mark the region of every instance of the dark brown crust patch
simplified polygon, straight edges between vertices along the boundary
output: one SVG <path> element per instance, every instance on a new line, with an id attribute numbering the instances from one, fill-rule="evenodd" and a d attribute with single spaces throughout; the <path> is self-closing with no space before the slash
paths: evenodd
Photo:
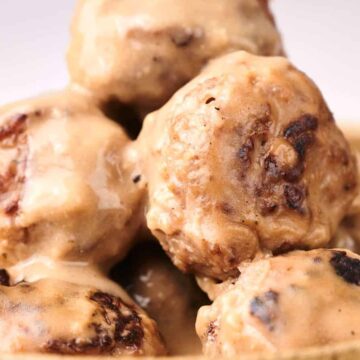
<path id="1" fill-rule="evenodd" d="M 295 138 L 304 133 L 308 131 L 315 131 L 318 127 L 318 119 L 314 116 L 310 114 L 305 114 L 298 119 L 290 123 L 284 131 L 284 135 L 287 139 L 291 138 Z"/>
<path id="2" fill-rule="evenodd" d="M 291 143 L 301 159 L 304 159 L 306 154 L 307 149 L 315 142 L 315 137 L 314 133 L 318 127 L 318 119 L 312 115 L 308 114 L 305 114 L 298 119 L 290 123 L 284 131 L 284 137 Z"/>
<path id="3" fill-rule="evenodd" d="M 144 337 L 145 336 L 141 318 L 133 307 L 124 303 L 120 298 L 103 292 L 98 291 L 89 295 L 89 299 L 97 304 L 99 308 L 94 314 L 95 319 L 99 315 L 103 319 L 100 323 L 95 321 L 89 326 L 94 330 L 95 335 L 87 340 L 71 339 L 54 339 L 45 344 L 43 348 L 45 352 L 70 355 L 81 354 L 92 355 L 121 353 L 122 349 L 129 353 L 136 355 L 141 353 Z"/>
<path id="4" fill-rule="evenodd" d="M 26 132 L 28 116 L 27 114 L 16 114 L 8 119 L 6 123 L 0 127 L 0 149 L 5 151 L 9 149 L 16 149 L 16 155 L 5 165 L 7 165 L 4 170 L 0 175 L 0 194 L 2 195 L 2 199 L 0 205 L 6 215 L 11 216 L 17 215 L 19 208 L 19 203 L 22 192 L 23 184 L 25 180 L 25 171 L 28 151 L 27 136 Z"/>
<path id="5" fill-rule="evenodd" d="M 349 256 L 347 254 L 345 251 L 333 251 L 333 255 L 331 259 L 330 258 L 330 263 L 334 269 L 337 275 L 343 278 L 346 282 L 360 286 L 360 260 Z"/>
<path id="6" fill-rule="evenodd" d="M 269 290 L 262 295 L 254 298 L 252 300 L 250 303 L 250 314 L 258 319 L 267 327 L 269 331 L 274 331 L 275 327 L 274 320 L 276 319 L 278 307 L 279 295 L 278 293 L 272 290 Z"/>
<path id="7" fill-rule="evenodd" d="M 295 210 L 301 213 L 303 212 L 302 206 L 305 196 L 305 191 L 303 187 L 298 185 L 286 184 L 284 187 L 284 195 L 286 202 L 287 208 Z"/>
<path id="8" fill-rule="evenodd" d="M 217 337 L 218 327 L 215 322 L 216 321 L 211 321 L 208 326 L 208 327 L 206 335 L 207 341 L 214 342 L 215 342 Z"/>
<path id="9" fill-rule="evenodd" d="M 237 155 L 240 160 L 242 163 L 243 168 L 246 169 L 250 166 L 251 162 L 251 153 L 254 148 L 254 144 L 252 139 L 250 138 L 248 138 L 246 142 L 242 145 L 238 151 Z"/>

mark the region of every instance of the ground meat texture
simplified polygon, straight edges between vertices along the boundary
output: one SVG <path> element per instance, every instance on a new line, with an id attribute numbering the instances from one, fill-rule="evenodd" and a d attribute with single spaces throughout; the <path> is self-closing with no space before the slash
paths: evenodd
<path id="1" fill-rule="evenodd" d="M 2 287 L 0 294 L 1 301 L 0 312 L 0 333 L 2 337 L 0 351 L 8 353 L 48 353 L 68 355 L 163 355 L 165 350 L 154 322 L 141 310 L 127 298 L 123 300 L 120 294 L 111 294 L 89 287 L 52 279 L 47 279 L 31 283 L 23 283 L 10 287 Z"/>
<path id="2" fill-rule="evenodd" d="M 73 21 L 68 56 L 68 66 L 72 81 L 92 91 L 106 110 L 109 99 L 118 103 L 117 113 L 126 115 L 131 107 L 141 117 L 148 112 L 159 108 L 172 96 L 175 91 L 194 77 L 209 60 L 233 50 L 243 50 L 262 55 L 278 55 L 283 53 L 281 40 L 268 7 L 258 0 L 227 0 L 226 3 L 215 0 L 143 0 L 135 2 L 131 0 L 79 0 Z M 130 133 L 134 134 L 133 127 L 129 126 Z M 131 120 L 138 123 L 136 115 Z"/>
<path id="3" fill-rule="evenodd" d="M 114 261 L 124 257 L 132 242 L 142 217 L 141 205 L 145 191 L 140 172 L 136 168 L 136 162 L 128 157 L 127 147 L 131 144 L 121 127 L 104 117 L 92 103 L 91 98 L 72 90 L 61 92 L 9 105 L 0 109 L 0 236 L 2 240 L 0 244 L 1 265 L 8 267 L 33 255 L 47 256 L 55 260 L 84 261 L 109 265 Z"/>
<path id="4" fill-rule="evenodd" d="M 143 181 L 148 182 L 149 194 L 146 217 L 148 226 L 177 266 L 184 271 L 223 280 L 236 275 L 238 266 L 243 261 L 252 259 L 259 254 L 279 253 L 297 249 L 309 249 L 327 246 L 356 195 L 358 178 L 355 157 L 342 133 L 338 128 L 320 92 L 311 80 L 293 66 L 285 58 L 261 57 L 242 52 L 235 52 L 214 61 L 205 68 L 201 74 L 176 93 L 164 107 L 147 116 L 141 133 L 135 145 L 143 159 Z"/>
<path id="5" fill-rule="evenodd" d="M 360 265 L 360 257 L 348 251 L 320 249 L 309 251 L 295 251 L 284 255 L 251 262 L 240 266 L 241 275 L 236 281 L 218 285 L 219 291 L 211 293 L 215 296 L 214 304 L 199 309 L 196 325 L 196 330 L 202 342 L 205 355 L 217 358 L 222 356 L 232 358 L 242 353 L 266 351 L 273 352 L 284 350 L 302 350 L 307 347 L 330 345 L 340 342 L 360 339 L 360 288 L 356 282 Z"/>

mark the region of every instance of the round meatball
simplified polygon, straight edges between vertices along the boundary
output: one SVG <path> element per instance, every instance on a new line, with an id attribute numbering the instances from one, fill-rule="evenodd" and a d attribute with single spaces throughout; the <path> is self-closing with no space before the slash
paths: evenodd
<path id="1" fill-rule="evenodd" d="M 28 258 L 34 254 L 60 260 L 86 261 L 92 263 L 107 263 L 124 256 L 130 245 L 141 218 L 140 212 L 144 188 L 142 180 L 137 171 L 132 150 L 128 149 L 129 140 L 120 127 L 105 118 L 89 105 L 86 97 L 70 92 L 43 97 L 13 105 L 0 109 L 0 249 L 1 265 L 7 266 Z"/>
<path id="2" fill-rule="evenodd" d="M 158 108 L 166 102 L 176 90 L 195 76 L 209 59 L 234 50 L 246 50 L 253 53 L 265 55 L 276 55 L 282 53 L 281 40 L 273 21 L 266 2 L 262 0 L 229 0 L 225 1 L 211 0 L 143 0 L 139 1 L 127 0 L 79 0 L 72 26 L 72 33 L 68 56 L 68 65 L 72 81 L 96 93 L 101 102 L 115 99 L 124 105 L 134 107 L 141 114 Z"/>
<path id="3" fill-rule="evenodd" d="M 209 303 L 207 298 L 196 285 L 195 280 L 188 275 L 182 274 L 171 262 L 157 242 L 148 242 L 140 244 L 132 250 L 127 259 L 114 268 L 112 275 L 114 279 L 122 285 L 136 302 L 156 321 L 163 336 L 170 355 L 192 355 L 201 353 L 201 344 L 195 332 L 195 323 L 197 311 L 201 306 Z"/>
<path id="4" fill-rule="evenodd" d="M 74 355 L 82 354 L 91 355 L 163 355 L 165 350 L 155 323 L 126 296 L 122 296 L 122 292 L 119 288 L 119 294 L 106 293 L 95 288 L 53 279 L 45 279 L 32 283 L 22 282 L 12 286 L 3 279 L 0 288 L 0 335 L 2 340 L 0 344 L 0 353 L 50 353 Z"/>
<path id="5" fill-rule="evenodd" d="M 196 329 L 202 341 L 205 354 L 214 357 L 235 357 L 242 352 L 275 351 L 289 349 L 301 349 L 312 346 L 318 346 L 351 340 L 360 340 L 360 257 L 350 252 L 339 250 L 327 250 L 321 249 L 310 251 L 295 251 L 283 256 L 274 257 L 250 263 L 244 264 L 240 267 L 241 275 L 235 284 L 231 285 L 219 295 L 211 306 L 201 308 L 198 314 Z"/>
<path id="6" fill-rule="evenodd" d="M 329 242 L 357 192 L 357 173 L 355 159 L 344 136 L 338 128 L 320 92 L 311 80 L 291 65 L 284 57 L 260 57 L 243 52 L 235 52 L 213 61 L 200 75 L 176 93 L 165 106 L 147 117 L 137 144 L 143 158 L 143 170 L 149 184 L 149 201 L 147 215 L 148 226 L 180 269 L 211 277 L 222 279 L 236 275 L 238 265 L 243 261 L 265 253 L 279 254 L 294 249 L 320 248 Z"/>

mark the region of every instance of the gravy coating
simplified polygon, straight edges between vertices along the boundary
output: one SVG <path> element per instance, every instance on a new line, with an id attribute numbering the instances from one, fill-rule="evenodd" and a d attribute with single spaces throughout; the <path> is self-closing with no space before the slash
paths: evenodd
<path id="1" fill-rule="evenodd" d="M 348 143 L 339 129 L 320 92 L 313 82 L 284 58 L 255 56 L 244 52 L 234 52 L 211 62 L 201 74 L 177 92 L 165 106 L 146 117 L 142 131 L 136 144 L 143 159 L 143 172 L 148 185 L 147 225 L 177 266 L 184 271 L 224 280 L 237 274 L 237 268 L 242 261 L 252 259 L 259 255 L 280 254 L 295 249 L 307 249 L 327 246 L 356 195 L 358 182 L 356 161 Z"/>

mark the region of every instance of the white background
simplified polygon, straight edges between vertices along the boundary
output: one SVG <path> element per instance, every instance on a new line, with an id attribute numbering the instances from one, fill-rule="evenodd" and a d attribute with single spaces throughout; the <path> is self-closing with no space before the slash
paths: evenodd
<path id="1" fill-rule="evenodd" d="M 295 64 L 313 78 L 322 90 L 331 108 L 339 122 L 360 123 L 360 0 L 273 0 L 273 8 L 278 24 L 283 34 L 287 53 Z M 67 77 L 64 58 L 68 40 L 68 29 L 75 0 L 0 0 L 0 104 L 30 96 L 49 90 L 60 88 L 66 84 Z"/>

